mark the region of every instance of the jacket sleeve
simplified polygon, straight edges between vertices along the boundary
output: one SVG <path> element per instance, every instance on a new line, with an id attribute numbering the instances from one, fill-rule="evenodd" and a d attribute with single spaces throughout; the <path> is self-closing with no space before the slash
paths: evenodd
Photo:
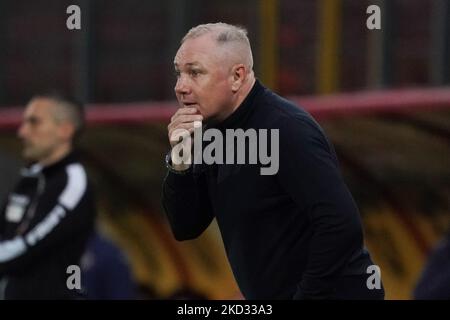
<path id="1" fill-rule="evenodd" d="M 354 252 L 362 247 L 363 236 L 361 223 L 358 210 L 349 191 L 344 182 L 338 168 L 337 159 L 333 149 L 320 128 L 313 120 L 297 118 L 280 128 L 280 162 L 278 176 L 280 183 L 299 207 L 305 208 L 308 213 L 313 233 L 308 254 L 306 269 L 299 284 L 294 299 L 323 299 L 332 297 L 335 282 Z"/>
<path id="2" fill-rule="evenodd" d="M 7 240 L 0 241 L 0 275 L 12 273 L 17 270 L 20 270 L 24 268 L 35 259 L 44 256 L 54 248 L 62 243 L 69 241 L 81 233 L 85 233 L 88 238 L 95 218 L 88 193 L 88 184 L 86 174 L 83 167 L 78 164 L 73 164 L 66 167 L 66 173 L 67 177 L 65 187 L 58 191 L 59 196 L 49 212 L 44 213 L 40 212 L 36 212 L 36 216 L 43 216 L 44 218 L 35 224 L 31 225 L 23 234 Z M 46 199 L 42 199 L 39 201 L 46 201 Z"/>
<path id="3" fill-rule="evenodd" d="M 193 239 L 201 235 L 211 222 L 214 216 L 213 215 L 208 193 L 205 174 L 194 174 L 191 166 L 186 174 L 179 174 L 168 171 L 163 184 L 162 199 L 162 204 L 167 215 L 173 233 L 176 239 L 180 241 Z"/>

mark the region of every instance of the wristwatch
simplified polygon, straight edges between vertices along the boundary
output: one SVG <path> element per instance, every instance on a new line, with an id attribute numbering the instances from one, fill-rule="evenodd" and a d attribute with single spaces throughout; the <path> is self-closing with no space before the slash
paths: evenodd
<path id="1" fill-rule="evenodd" d="M 188 169 L 182 170 L 175 170 L 172 165 L 171 152 L 170 150 L 166 155 L 165 158 L 165 164 L 167 169 L 171 172 L 175 174 L 181 175 L 185 175 L 191 171 L 192 165 L 187 168 Z"/>

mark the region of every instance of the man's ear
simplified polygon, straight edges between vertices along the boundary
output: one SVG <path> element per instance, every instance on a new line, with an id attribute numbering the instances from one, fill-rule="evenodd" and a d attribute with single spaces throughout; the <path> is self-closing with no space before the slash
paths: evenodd
<path id="1" fill-rule="evenodd" d="M 237 92 L 240 88 L 244 82 L 246 75 L 247 71 L 246 68 L 244 64 L 237 64 L 233 66 L 232 71 L 232 86 L 231 88 L 233 92 Z"/>

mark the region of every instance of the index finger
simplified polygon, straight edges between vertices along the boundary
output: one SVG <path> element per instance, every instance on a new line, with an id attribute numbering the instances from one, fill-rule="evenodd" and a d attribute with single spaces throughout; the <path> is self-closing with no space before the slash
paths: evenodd
<path id="1" fill-rule="evenodd" d="M 176 118 L 181 115 L 192 115 L 197 113 L 198 111 L 196 108 L 192 107 L 180 107 L 171 118 L 172 123 L 173 122 L 175 118 Z"/>

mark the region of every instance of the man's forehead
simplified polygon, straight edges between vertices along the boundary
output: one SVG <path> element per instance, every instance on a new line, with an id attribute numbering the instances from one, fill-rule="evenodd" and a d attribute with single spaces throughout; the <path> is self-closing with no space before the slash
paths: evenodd
<path id="1" fill-rule="evenodd" d="M 219 49 L 213 38 L 209 35 L 204 35 L 199 37 L 186 40 L 180 47 L 174 59 L 175 66 L 195 65 L 200 65 L 206 59 L 211 59 L 217 51 Z"/>
<path id="2" fill-rule="evenodd" d="M 196 47 L 191 47 L 187 48 L 185 47 L 181 47 L 179 51 L 177 53 L 174 59 L 174 65 L 179 67 L 184 66 L 191 66 L 200 65 L 202 60 L 203 61 L 209 57 L 201 50 L 194 48 Z"/>
<path id="3" fill-rule="evenodd" d="M 39 116 L 41 117 L 50 114 L 55 103 L 53 100 L 46 98 L 35 98 L 29 102 L 25 110 L 25 116 Z"/>

